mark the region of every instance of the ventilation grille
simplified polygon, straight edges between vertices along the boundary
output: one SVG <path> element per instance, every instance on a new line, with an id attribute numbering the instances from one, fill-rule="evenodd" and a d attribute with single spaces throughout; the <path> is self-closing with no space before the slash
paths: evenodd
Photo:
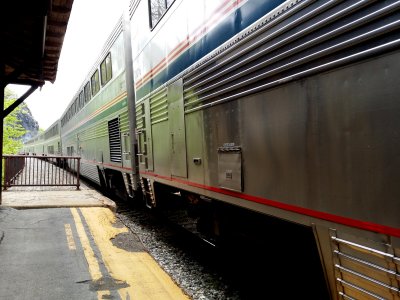
<path id="1" fill-rule="evenodd" d="M 289 9 L 286 13 L 267 23 L 255 32 L 250 32 L 245 41 L 226 53 L 222 52 L 211 61 L 185 75 L 184 80 L 184 90 L 185 112 L 188 113 L 266 90 L 293 80 L 298 79 L 352 63 L 392 50 L 399 46 L 400 10 L 400 3 L 393 0 L 385 1 L 360 1 L 309 1 L 310 5 L 304 10 L 296 11 L 297 4 Z"/>
<path id="2" fill-rule="evenodd" d="M 131 20 L 133 16 L 133 15 L 135 12 L 138 5 L 140 1 L 138 0 L 130 0 L 129 7 L 129 16 Z"/>
<path id="3" fill-rule="evenodd" d="M 119 119 L 117 118 L 108 122 L 109 139 L 110 151 L 110 159 L 112 162 L 116 162 L 121 163 L 122 156 L 121 145 L 121 140 L 119 124 Z"/>
<path id="4" fill-rule="evenodd" d="M 145 113 L 144 102 L 143 102 L 136 106 L 136 127 L 137 129 L 141 129 L 145 128 Z"/>
<path id="5" fill-rule="evenodd" d="M 168 119 L 168 108 L 167 89 L 165 88 L 161 88 L 157 93 L 153 94 L 150 98 L 151 124 L 153 125 L 160 122 L 167 121 Z"/>
<path id="6" fill-rule="evenodd" d="M 347 238 L 341 238 L 336 236 L 336 232 L 332 230 L 331 235 L 332 246 L 334 257 L 334 265 L 339 296 L 343 299 L 377 299 L 381 300 L 388 299 L 400 299 L 400 275 L 398 271 L 400 266 L 400 257 L 395 255 L 396 250 L 389 244 L 382 244 L 371 241 L 366 241 L 362 244 L 358 241 L 354 241 Z"/>

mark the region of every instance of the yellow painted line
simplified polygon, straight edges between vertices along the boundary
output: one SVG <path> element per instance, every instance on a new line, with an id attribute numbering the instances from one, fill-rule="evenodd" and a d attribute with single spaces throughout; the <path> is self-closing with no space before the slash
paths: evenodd
<path id="1" fill-rule="evenodd" d="M 87 261 L 88 265 L 89 272 L 94 282 L 102 278 L 102 275 L 100 269 L 99 264 L 93 250 L 90 245 L 90 242 L 87 236 L 80 216 L 76 208 L 70 208 L 71 212 L 73 216 L 80 241 L 83 248 L 85 257 Z M 103 299 L 103 295 L 110 295 L 110 291 L 106 290 L 102 290 L 97 292 L 98 298 L 99 300 Z"/>
<path id="2" fill-rule="evenodd" d="M 76 247 L 72 232 L 70 224 L 64 224 L 65 228 L 66 235 L 67 239 L 67 243 L 70 250 L 76 250 Z"/>
<path id="3" fill-rule="evenodd" d="M 112 225 L 115 223 L 115 216 L 113 212 L 107 208 L 93 208 L 82 208 L 80 209 L 88 225 L 95 242 L 101 253 L 105 264 L 110 274 L 114 279 L 123 281 L 127 283 L 129 287 L 120 288 L 118 291 L 122 299 L 130 299 L 141 300 L 145 299 L 164 300 L 169 299 L 173 300 L 184 299 L 190 299 L 175 283 L 170 277 L 156 262 L 147 252 L 131 252 L 118 248 L 112 244 L 111 239 L 115 237 L 119 234 L 128 232 L 127 227 L 117 228 Z"/>

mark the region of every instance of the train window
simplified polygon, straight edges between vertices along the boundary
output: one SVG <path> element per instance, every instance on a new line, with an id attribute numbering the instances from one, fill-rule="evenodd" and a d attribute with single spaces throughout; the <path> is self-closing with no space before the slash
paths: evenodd
<path id="1" fill-rule="evenodd" d="M 109 52 L 108 54 L 101 64 L 100 66 L 101 76 L 101 83 L 103 87 L 112 77 L 112 68 L 111 59 L 111 55 Z"/>
<path id="2" fill-rule="evenodd" d="M 92 94 L 93 96 L 97 94 L 100 89 L 99 77 L 99 73 L 97 69 L 93 75 L 92 74 L 91 80 Z"/>
<path id="3" fill-rule="evenodd" d="M 154 28 L 159 21 L 163 16 L 174 1 L 175 0 L 149 0 L 150 18 L 150 28 Z"/>
<path id="4" fill-rule="evenodd" d="M 73 156 L 74 154 L 74 147 L 72 146 L 68 147 L 67 148 L 67 155 L 69 156 Z"/>
<path id="5" fill-rule="evenodd" d="M 85 102 L 85 103 L 89 102 L 90 98 L 91 100 L 91 95 L 90 84 L 88 81 L 84 88 Z"/>
<path id="6" fill-rule="evenodd" d="M 54 146 L 48 146 L 47 152 L 49 153 L 47 154 L 54 154 Z"/>
<path id="7" fill-rule="evenodd" d="M 84 106 L 85 102 L 84 96 L 84 92 L 83 89 L 80 93 L 79 98 L 79 109 L 80 109 Z"/>
<path id="8" fill-rule="evenodd" d="M 73 115 L 74 115 L 78 112 L 79 108 L 79 98 L 76 98 L 74 102 L 74 106 Z"/>

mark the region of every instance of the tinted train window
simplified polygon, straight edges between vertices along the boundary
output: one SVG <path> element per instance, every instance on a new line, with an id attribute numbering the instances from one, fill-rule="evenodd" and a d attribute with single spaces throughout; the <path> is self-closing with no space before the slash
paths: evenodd
<path id="1" fill-rule="evenodd" d="M 84 106 L 85 102 L 84 97 L 84 93 L 85 92 L 81 91 L 79 97 L 79 109 L 80 109 Z"/>
<path id="2" fill-rule="evenodd" d="M 175 0 L 149 0 L 150 16 L 150 28 L 154 28 L 158 22 L 162 17 Z"/>
<path id="3" fill-rule="evenodd" d="M 73 107 L 73 115 L 74 115 L 78 112 L 79 108 L 79 98 L 76 98 L 73 105 L 74 109 Z"/>
<path id="4" fill-rule="evenodd" d="M 84 89 L 85 101 L 85 103 L 89 102 L 90 98 L 91 100 L 91 96 L 90 83 L 89 82 L 85 85 Z"/>
<path id="5" fill-rule="evenodd" d="M 68 147 L 67 148 L 67 155 L 69 156 L 73 156 L 74 154 L 74 147 L 72 146 Z"/>
<path id="6" fill-rule="evenodd" d="M 54 146 L 48 146 L 47 152 L 49 153 L 47 154 L 54 154 Z"/>
<path id="7" fill-rule="evenodd" d="M 93 95 L 97 94 L 100 89 L 99 74 L 98 70 L 96 70 L 94 74 L 93 74 L 91 78 L 92 94 Z"/>
<path id="8" fill-rule="evenodd" d="M 109 53 L 103 61 L 100 66 L 101 76 L 101 83 L 103 87 L 112 77 L 112 69 L 111 58 L 111 54 Z"/>

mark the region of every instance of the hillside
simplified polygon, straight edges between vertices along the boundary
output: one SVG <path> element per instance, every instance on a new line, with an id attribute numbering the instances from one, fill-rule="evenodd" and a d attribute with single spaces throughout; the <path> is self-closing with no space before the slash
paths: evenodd
<path id="1" fill-rule="evenodd" d="M 23 102 L 20 106 L 21 108 L 20 112 L 17 113 L 17 117 L 20 121 L 22 126 L 27 130 L 26 134 L 21 137 L 22 142 L 25 142 L 31 138 L 37 135 L 39 131 L 39 127 L 38 122 L 34 119 L 28 106 L 24 103 Z"/>
<path id="2" fill-rule="evenodd" d="M 25 142 L 31 138 L 37 135 L 39 131 L 39 126 L 38 122 L 34 119 L 30 110 L 26 103 L 23 102 L 16 110 L 17 111 L 16 116 L 22 126 L 26 130 L 26 134 L 25 134 L 20 138 L 23 143 Z M 19 97 L 17 95 L 13 90 L 6 88 L 5 91 L 5 101 L 11 101 L 12 102 Z M 17 110 L 20 109 L 19 111 Z"/>

